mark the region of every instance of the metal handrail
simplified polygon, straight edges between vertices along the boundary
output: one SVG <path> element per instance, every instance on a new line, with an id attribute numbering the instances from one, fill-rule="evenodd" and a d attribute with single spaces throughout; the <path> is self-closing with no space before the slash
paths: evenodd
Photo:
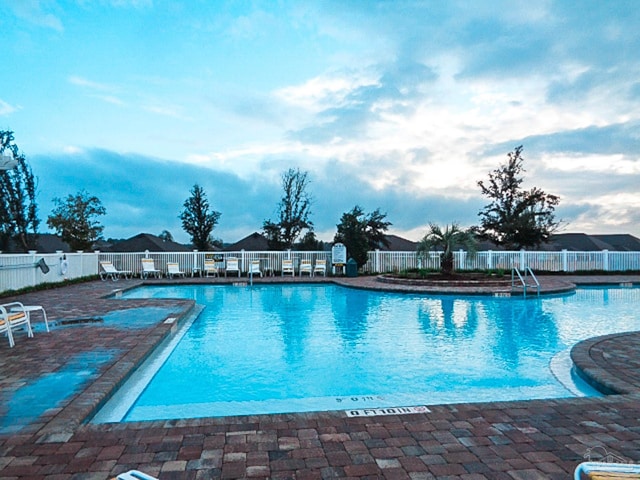
<path id="1" fill-rule="evenodd" d="M 530 274 L 534 281 L 537 288 L 537 295 L 540 296 L 540 284 L 530 267 L 525 267 L 524 272 L 524 278 L 517 267 L 513 266 L 511 276 L 512 274 L 512 285 L 511 283 L 512 291 L 515 287 L 515 277 L 514 272 L 518 276 L 523 288 L 523 297 L 527 298 L 526 297 L 527 291 L 527 281 L 526 283 L 527 272 Z"/>
<path id="2" fill-rule="evenodd" d="M 540 284 L 530 267 L 526 267 L 525 274 L 525 276 L 527 271 L 528 271 L 533 279 L 536 285 L 537 289 L 537 294 L 539 297 L 540 293 Z"/>

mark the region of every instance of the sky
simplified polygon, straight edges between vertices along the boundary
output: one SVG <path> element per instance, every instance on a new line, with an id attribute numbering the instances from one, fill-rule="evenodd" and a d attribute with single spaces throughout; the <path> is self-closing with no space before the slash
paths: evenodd
<path id="1" fill-rule="evenodd" d="M 321 1 L 283 0 L 0 0 L 0 43 L 3 63 L 0 78 L 0 130 L 10 130 L 38 179 L 38 203 L 43 233 L 55 199 L 85 191 L 99 198 L 107 211 L 101 219 L 105 238 L 127 238 L 142 232 L 158 234 L 167 229 L 178 242 L 189 242 L 178 217 L 195 183 L 203 187 L 212 208 L 222 214 L 212 236 L 230 243 L 261 229 L 264 219 L 277 220 L 277 205 L 282 195 L 281 176 L 290 167 L 308 173 L 311 215 L 318 238 L 331 242 L 341 215 L 359 204 L 367 213 L 379 208 L 391 223 L 390 232 L 416 241 L 425 234 L 429 223 L 479 225 L 478 213 L 489 201 L 476 184 L 506 162 L 508 153 L 523 144 L 524 188 L 537 187 L 561 198 L 555 216 L 562 221 L 561 232 L 640 234 L 640 1 L 503 0 L 325 0 Z"/>

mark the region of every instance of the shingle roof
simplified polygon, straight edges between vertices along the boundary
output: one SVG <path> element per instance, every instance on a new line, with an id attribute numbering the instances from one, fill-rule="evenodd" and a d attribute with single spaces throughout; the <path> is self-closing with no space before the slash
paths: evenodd
<path id="1" fill-rule="evenodd" d="M 109 250 L 112 252 L 142 252 L 146 251 L 155 252 L 183 252 L 192 251 L 192 249 L 184 245 L 171 241 L 166 241 L 155 235 L 145 233 L 141 233 L 131 238 L 113 243 Z"/>
<path id="2" fill-rule="evenodd" d="M 416 251 L 417 247 L 417 242 L 412 241 L 393 234 L 389 234 L 384 236 L 388 242 L 388 246 L 382 245 L 378 248 L 382 251 Z"/>
<path id="3" fill-rule="evenodd" d="M 266 237 L 257 232 L 251 234 L 235 243 L 225 247 L 224 250 L 227 251 L 238 251 L 242 250 L 249 251 L 265 251 L 269 250 L 268 242 Z"/>

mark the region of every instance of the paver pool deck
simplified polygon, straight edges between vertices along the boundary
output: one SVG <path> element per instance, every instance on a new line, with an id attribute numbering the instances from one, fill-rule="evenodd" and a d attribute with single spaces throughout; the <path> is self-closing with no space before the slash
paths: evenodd
<path id="1" fill-rule="evenodd" d="M 429 405 L 430 413 L 348 419 L 342 411 L 230 417 L 94 425 L 85 421 L 151 350 L 175 329 L 175 323 L 165 323 L 165 317 L 182 318 L 195 306 L 190 300 L 126 299 L 109 297 L 116 290 L 137 286 L 143 282 L 136 279 L 113 282 L 95 281 L 0 299 L 2 304 L 15 300 L 31 305 L 43 305 L 53 326 L 47 334 L 37 312 L 31 322 L 37 327 L 34 339 L 17 332 L 16 346 L 10 349 L 6 338 L 0 337 L 0 479 L 106 479 L 135 468 L 161 479 L 255 478 L 302 479 L 358 478 L 363 479 L 570 479 L 577 464 L 588 459 L 640 463 L 640 332 L 615 334 L 582 342 L 572 349 L 573 361 L 592 378 L 616 394 L 604 397 L 444 405 Z M 540 277 L 544 291 L 564 290 L 568 283 L 640 283 L 640 276 L 564 277 Z M 116 323 L 143 307 L 155 307 L 160 317 L 138 329 L 96 320 L 114 317 Z M 380 285 L 372 276 L 337 280 L 354 287 L 410 290 L 414 288 Z M 29 386 L 45 384 L 51 381 L 51 398 L 43 400 L 32 394 Z M 171 282 L 222 282 L 226 280 L 190 278 Z M 279 276 L 262 281 L 282 281 Z M 55 325 L 64 319 L 66 326 Z"/>

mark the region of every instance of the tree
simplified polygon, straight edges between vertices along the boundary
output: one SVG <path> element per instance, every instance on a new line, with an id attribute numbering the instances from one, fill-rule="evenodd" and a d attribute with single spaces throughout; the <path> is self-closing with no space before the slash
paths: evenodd
<path id="1" fill-rule="evenodd" d="M 158 235 L 158 239 L 159 238 L 166 242 L 173 242 L 174 240 L 172 235 L 169 231 L 165 229 Z"/>
<path id="2" fill-rule="evenodd" d="M 552 233 L 557 230 L 560 223 L 555 220 L 554 210 L 559 203 L 559 196 L 548 194 L 536 187 L 529 190 L 521 190 L 523 167 L 522 146 L 518 146 L 514 151 L 508 154 L 508 162 L 489 174 L 489 179 L 487 183 L 481 181 L 477 182 L 481 189 L 483 195 L 491 199 L 491 203 L 485 206 L 479 213 L 481 224 L 475 230 L 481 238 L 488 239 L 501 246 L 511 249 L 520 249 L 524 247 L 534 247 L 547 240 Z"/>
<path id="3" fill-rule="evenodd" d="M 13 131 L 0 131 L 0 154 L 13 156 L 17 164 L 13 169 L 0 171 L 0 250 L 6 250 L 10 239 L 14 239 L 19 246 L 25 251 L 36 249 L 38 227 L 40 222 L 37 213 L 36 194 L 37 182 L 27 161 L 14 142 Z"/>
<path id="4" fill-rule="evenodd" d="M 283 196 L 278 205 L 278 223 L 267 219 L 263 223 L 263 232 L 267 239 L 271 250 L 279 250 L 292 248 L 304 229 L 313 231 L 313 224 L 309 219 L 312 200 L 307 190 L 309 184 L 307 172 L 302 172 L 298 169 L 290 169 L 282 175 Z"/>
<path id="5" fill-rule="evenodd" d="M 305 234 L 301 240 L 296 245 L 296 249 L 302 251 L 320 251 L 324 249 L 324 243 L 317 238 L 314 231 L 309 230 Z"/>
<path id="6" fill-rule="evenodd" d="M 367 215 L 360 206 L 356 205 L 352 210 L 343 214 L 339 224 L 337 224 L 337 232 L 334 238 L 334 243 L 343 243 L 346 247 L 348 256 L 356 261 L 359 267 L 365 265 L 368 259 L 368 251 L 376 249 L 383 245 L 388 246 L 389 243 L 384 235 L 391 223 L 386 221 L 385 222 L 386 214 L 381 213 L 379 208 Z"/>
<path id="7" fill-rule="evenodd" d="M 94 218 L 106 214 L 106 210 L 99 199 L 95 196 L 90 196 L 87 191 L 83 190 L 74 195 L 69 194 L 64 201 L 59 198 L 53 198 L 55 206 L 48 218 L 47 223 L 50 228 L 54 229 L 64 242 L 68 243 L 72 250 L 89 250 L 96 241 L 102 238 L 103 226 Z"/>
<path id="8" fill-rule="evenodd" d="M 440 266 L 443 273 L 450 276 L 454 268 L 453 255 L 454 248 L 463 248 L 472 255 L 476 253 L 477 245 L 475 235 L 471 229 L 464 231 L 455 222 L 451 226 L 446 225 L 444 231 L 436 224 L 430 223 L 428 233 L 421 240 L 418 245 L 417 250 L 418 254 L 424 258 L 428 255 L 430 251 L 441 251 L 440 260 Z"/>
<path id="9" fill-rule="evenodd" d="M 198 249 L 203 251 L 210 250 L 213 244 L 212 232 L 219 220 L 221 213 L 216 211 L 210 210 L 210 206 L 203 188 L 196 183 L 190 191 L 191 195 L 183 204 L 184 208 L 179 217 L 181 220 L 184 231 L 190 235 L 193 246 Z"/>

